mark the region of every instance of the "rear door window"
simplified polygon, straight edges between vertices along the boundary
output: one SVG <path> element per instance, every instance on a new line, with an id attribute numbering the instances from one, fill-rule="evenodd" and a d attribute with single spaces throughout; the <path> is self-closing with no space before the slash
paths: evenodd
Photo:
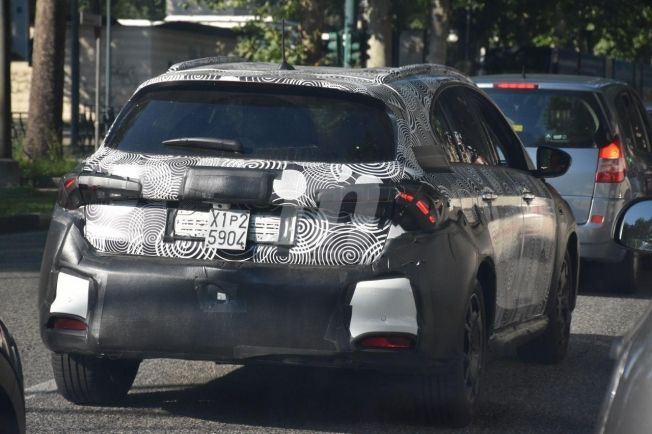
<path id="1" fill-rule="evenodd" d="M 648 152 L 649 148 L 648 137 L 646 128 L 644 115 L 642 114 L 634 97 L 628 91 L 624 91 L 617 96 L 616 103 L 617 112 L 619 119 L 627 130 L 628 136 L 626 139 L 627 144 L 640 151 Z"/>
<path id="2" fill-rule="evenodd" d="M 330 162 L 369 162 L 395 160 L 394 129 L 385 107 L 381 102 L 372 98 L 324 89 L 309 89 L 296 87 L 250 86 L 217 87 L 213 85 L 153 90 L 137 96 L 117 122 L 114 131 L 107 140 L 107 146 L 130 152 L 171 155 L 204 155 L 221 157 Z M 234 141 L 241 145 L 242 153 L 186 146 L 167 146 L 164 141 L 184 138 L 204 138 Z"/>
<path id="3" fill-rule="evenodd" d="M 506 116 L 512 127 L 526 147 L 535 147 L 543 145 L 564 148 L 580 148 L 601 147 L 608 143 L 605 125 L 602 114 L 595 96 L 591 92 L 541 89 L 531 90 L 503 89 L 487 88 L 486 91 Z"/>
<path id="4" fill-rule="evenodd" d="M 479 120 L 479 115 L 475 101 L 471 91 L 462 86 L 456 86 L 445 90 L 441 94 L 435 107 L 439 104 L 448 124 L 450 131 L 446 139 L 446 144 L 457 157 L 453 162 L 459 161 L 465 163 L 485 165 L 497 165 L 497 157 L 488 140 L 485 132 Z"/>

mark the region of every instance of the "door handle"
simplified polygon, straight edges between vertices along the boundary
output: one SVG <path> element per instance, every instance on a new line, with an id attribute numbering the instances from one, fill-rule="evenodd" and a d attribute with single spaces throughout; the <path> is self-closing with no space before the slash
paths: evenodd
<path id="1" fill-rule="evenodd" d="M 481 196 L 482 200 L 486 202 L 491 202 L 497 199 L 498 197 L 498 195 L 491 191 L 486 191 L 481 194 Z"/>
<path id="2" fill-rule="evenodd" d="M 533 201 L 536 197 L 534 194 L 527 190 L 524 190 L 522 194 L 522 197 L 528 204 Z"/>

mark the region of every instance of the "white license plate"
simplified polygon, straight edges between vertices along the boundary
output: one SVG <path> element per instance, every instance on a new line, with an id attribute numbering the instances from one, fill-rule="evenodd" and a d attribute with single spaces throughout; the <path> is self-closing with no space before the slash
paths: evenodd
<path id="1" fill-rule="evenodd" d="M 208 218 L 208 226 L 205 233 L 205 243 L 206 247 L 229 250 L 235 250 L 240 251 L 245 250 L 250 214 L 248 210 L 214 210 L 210 211 Z"/>

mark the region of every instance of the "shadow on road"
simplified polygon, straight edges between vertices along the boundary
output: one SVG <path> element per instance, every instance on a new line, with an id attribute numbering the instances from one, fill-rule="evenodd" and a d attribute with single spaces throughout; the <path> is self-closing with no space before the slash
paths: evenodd
<path id="1" fill-rule="evenodd" d="M 414 389 L 400 387 L 398 379 L 381 373 L 273 366 L 245 366 L 201 386 L 177 390 L 156 391 L 134 388 L 124 406 L 136 408 L 159 408 L 173 415 L 251 426 L 348 432 L 390 432 L 423 431 L 431 429 L 421 423 L 413 410 Z M 570 354 L 565 362 L 556 366 L 522 364 L 513 356 L 492 356 L 483 385 L 483 392 L 474 424 L 462 432 L 592 432 L 610 376 L 612 363 L 608 358 L 611 337 L 592 335 L 572 335 Z"/>

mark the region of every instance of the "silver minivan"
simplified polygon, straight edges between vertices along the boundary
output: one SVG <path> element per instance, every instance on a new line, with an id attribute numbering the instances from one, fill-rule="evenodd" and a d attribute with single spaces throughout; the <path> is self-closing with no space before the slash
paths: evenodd
<path id="1" fill-rule="evenodd" d="M 636 253 L 628 252 L 613 241 L 615 219 L 621 209 L 633 199 L 652 194 L 652 148 L 649 122 L 640 99 L 626 83 L 610 79 L 582 76 L 542 74 L 522 75 L 488 75 L 475 78 L 477 85 L 491 97 L 507 117 L 532 158 L 535 157 L 537 147 L 543 145 L 561 148 L 572 156 L 572 168 L 563 176 L 548 180 L 562 195 L 571 206 L 577 222 L 583 261 L 601 266 L 608 276 L 616 279 L 612 284 L 626 292 L 635 291 L 639 285 L 639 259 Z"/>

